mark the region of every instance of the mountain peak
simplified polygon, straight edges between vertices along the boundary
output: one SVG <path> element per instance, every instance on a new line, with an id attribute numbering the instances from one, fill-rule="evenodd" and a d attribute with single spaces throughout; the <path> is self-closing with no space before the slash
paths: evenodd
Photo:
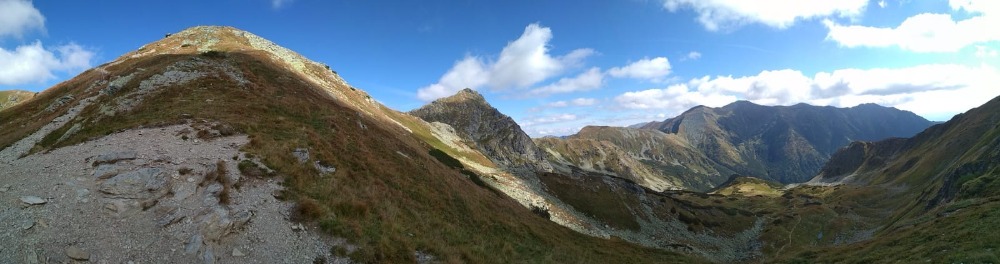
<path id="1" fill-rule="evenodd" d="M 477 98 L 483 98 L 481 94 L 474 90 L 470 88 L 464 88 L 455 94 L 454 96 L 472 97 Z"/>
<path id="2" fill-rule="evenodd" d="M 448 97 L 445 97 L 435 100 L 435 102 L 447 103 L 448 102 L 479 102 L 488 104 L 485 99 L 481 94 L 474 90 L 469 88 L 464 88 L 453 95 Z"/>

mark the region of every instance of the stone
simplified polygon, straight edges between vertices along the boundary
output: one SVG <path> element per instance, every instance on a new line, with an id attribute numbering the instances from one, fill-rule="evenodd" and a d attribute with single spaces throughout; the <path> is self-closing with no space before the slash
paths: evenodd
<path id="1" fill-rule="evenodd" d="M 80 260 L 82 261 L 89 260 L 91 254 L 75 246 L 70 246 L 65 249 L 65 251 L 66 255 L 72 259 L 75 260 Z"/>
<path id="2" fill-rule="evenodd" d="M 35 222 L 34 220 L 26 219 L 21 221 L 20 220 L 19 227 L 23 230 L 27 230 L 35 226 Z"/>
<path id="3" fill-rule="evenodd" d="M 105 204 L 104 208 L 113 212 L 118 212 L 118 208 L 115 204 L 111 203 L 106 203 L 108 204 Z"/>
<path id="4" fill-rule="evenodd" d="M 145 198 L 147 195 L 147 191 L 156 191 L 163 188 L 166 184 L 166 178 L 162 168 L 143 168 L 117 175 L 101 183 L 99 189 L 101 192 L 123 198 Z"/>
<path id="5" fill-rule="evenodd" d="M 203 263 L 209 264 L 213 264 L 217 262 L 216 261 L 213 251 L 209 248 L 208 247 L 202 255 Z"/>
<path id="6" fill-rule="evenodd" d="M 239 229 L 246 225 L 251 219 L 253 217 L 253 213 L 248 210 L 244 209 L 235 213 L 231 216 L 233 224 L 233 229 Z"/>
<path id="7" fill-rule="evenodd" d="M 119 167 L 113 164 L 103 164 L 97 166 L 94 171 L 93 176 L 99 179 L 105 179 L 116 175 L 120 171 Z"/>
<path id="8" fill-rule="evenodd" d="M 95 157 L 92 164 L 95 166 L 102 164 L 116 163 L 123 160 L 132 160 L 137 158 L 137 152 L 133 151 L 122 151 L 120 152 L 109 152 L 101 154 Z"/>
<path id="9" fill-rule="evenodd" d="M 43 259 L 39 259 L 44 257 L 38 255 L 37 253 L 33 251 L 29 251 L 25 256 L 25 262 L 23 263 L 32 264 L 37 264 L 42 263 Z"/>
<path id="10" fill-rule="evenodd" d="M 336 168 L 332 166 L 327 166 L 323 164 L 323 163 L 319 161 L 315 161 L 314 163 L 314 167 L 319 171 L 321 175 L 325 175 L 333 173 L 336 171 Z"/>
<path id="11" fill-rule="evenodd" d="M 302 148 L 296 148 L 292 153 L 292 155 L 298 159 L 299 163 L 304 163 L 309 160 L 310 156 L 308 149 Z"/>
<path id="12" fill-rule="evenodd" d="M 31 205 L 39 205 L 47 203 L 48 202 L 44 199 L 36 196 L 24 196 L 20 197 L 21 202 Z"/>
<path id="13" fill-rule="evenodd" d="M 236 248 L 234 248 L 232 252 L 232 256 L 235 257 L 241 257 L 245 256 L 245 253 Z"/>
<path id="14" fill-rule="evenodd" d="M 7 184 L 8 185 L 5 185 L 1 187 L 0 188 L 0 193 L 6 192 L 10 190 L 11 189 L 11 185 Z"/>
<path id="15" fill-rule="evenodd" d="M 198 234 L 191 236 L 185 248 L 185 253 L 190 254 L 196 253 L 201 247 L 202 243 L 203 243 L 203 239 L 202 235 Z"/>

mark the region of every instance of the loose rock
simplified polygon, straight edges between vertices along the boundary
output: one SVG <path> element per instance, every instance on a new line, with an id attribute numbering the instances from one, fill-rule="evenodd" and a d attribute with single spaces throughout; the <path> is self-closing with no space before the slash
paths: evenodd
<path id="1" fill-rule="evenodd" d="M 35 196 L 23 196 L 19 199 L 23 202 L 30 205 L 38 205 L 45 204 L 47 201 L 45 199 Z"/>
<path id="2" fill-rule="evenodd" d="M 241 257 L 246 255 L 241 251 L 238 249 L 234 248 L 232 252 L 232 256 L 235 257 Z"/>
<path id="3" fill-rule="evenodd" d="M 75 246 L 70 246 L 65 249 L 65 251 L 66 255 L 72 259 L 77 260 L 89 260 L 91 254 Z"/>
<path id="4" fill-rule="evenodd" d="M 113 152 L 105 153 L 101 154 L 94 158 L 93 165 L 96 166 L 102 164 L 116 163 L 116 162 L 124 160 L 131 160 L 136 159 L 137 155 L 136 151 L 122 151 L 120 152 Z"/>

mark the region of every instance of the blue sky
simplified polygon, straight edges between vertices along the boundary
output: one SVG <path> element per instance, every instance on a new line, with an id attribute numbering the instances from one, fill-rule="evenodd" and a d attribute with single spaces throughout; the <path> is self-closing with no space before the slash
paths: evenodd
<path id="1" fill-rule="evenodd" d="M 945 120 L 1000 95 L 1000 29 L 1000 1 L 980 0 L 865 1 L 785 0 L 751 1 L 724 0 L 544 1 L 320 1 L 316 0 L 142 1 L 46 1 L 0 0 L 0 88 L 40 91 L 93 66 L 99 65 L 173 32 L 197 25 L 227 25 L 247 30 L 333 67 L 349 82 L 392 108 L 407 111 L 468 86 L 481 92 L 497 108 L 514 118 L 532 136 L 573 134 L 584 125 L 625 125 L 668 118 L 698 104 L 719 107 L 739 99 L 768 105 L 789 105 L 800 103 L 848 107 L 863 103 L 876 103 L 915 112 L 931 120 Z"/>

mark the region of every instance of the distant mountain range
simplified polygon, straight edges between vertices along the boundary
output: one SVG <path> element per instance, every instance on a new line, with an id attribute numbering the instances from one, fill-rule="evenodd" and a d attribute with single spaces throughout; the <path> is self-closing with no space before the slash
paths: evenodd
<path id="1" fill-rule="evenodd" d="M 738 101 L 720 108 L 696 107 L 674 118 L 647 124 L 642 128 L 653 129 L 680 136 L 722 168 L 736 174 L 745 175 L 786 183 L 803 182 L 813 177 L 833 153 L 853 141 L 871 141 L 894 137 L 909 137 L 934 124 L 910 112 L 868 103 L 849 108 L 822 107 L 803 104 L 788 106 L 764 106 L 745 101 Z"/>

